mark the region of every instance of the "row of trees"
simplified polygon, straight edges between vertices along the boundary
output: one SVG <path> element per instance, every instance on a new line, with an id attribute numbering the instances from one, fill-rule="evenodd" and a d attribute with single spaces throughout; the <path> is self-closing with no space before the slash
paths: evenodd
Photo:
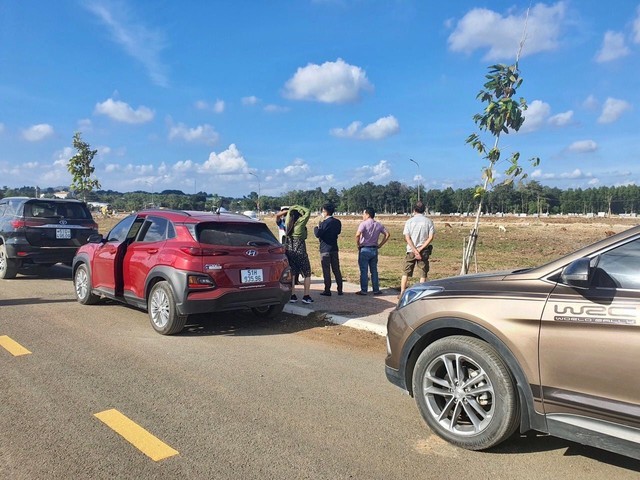
<path id="1" fill-rule="evenodd" d="M 369 205 L 380 213 L 409 213 L 417 199 L 417 189 L 393 180 L 384 186 L 370 182 L 358 184 L 340 191 L 332 187 L 325 192 L 320 188 L 309 190 L 294 190 L 279 196 L 259 196 L 255 191 L 241 197 L 228 197 L 202 192 L 186 194 L 178 190 L 168 190 L 152 193 L 141 191 L 123 193 L 110 190 L 99 190 L 86 193 L 86 200 L 92 202 L 103 202 L 120 211 L 140 210 L 153 204 L 169 208 L 195 210 L 209 210 L 221 206 L 233 211 L 257 210 L 258 201 L 262 211 L 276 211 L 283 205 L 302 204 L 319 211 L 324 202 L 334 203 L 340 212 L 360 212 Z M 536 181 L 530 181 L 525 183 L 498 185 L 484 195 L 482 206 L 483 213 L 544 214 L 584 214 L 602 212 L 617 214 L 637 213 L 640 209 L 640 187 L 635 185 L 581 189 L 562 189 L 545 186 Z M 447 188 L 421 191 L 421 198 L 427 205 L 430 211 L 444 214 L 473 213 L 479 204 L 475 188 L 457 189 Z M 49 188 L 36 191 L 36 187 L 9 188 L 5 186 L 0 191 L 0 198 L 8 196 L 53 196 L 55 189 Z"/>

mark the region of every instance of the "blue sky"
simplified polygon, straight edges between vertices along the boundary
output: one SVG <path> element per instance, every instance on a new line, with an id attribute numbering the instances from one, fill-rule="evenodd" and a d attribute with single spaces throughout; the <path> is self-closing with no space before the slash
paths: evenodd
<path id="1" fill-rule="evenodd" d="M 0 8 L 0 185 L 49 187 L 70 184 L 65 162 L 73 155 L 72 138 L 76 130 L 98 153 L 93 162 L 103 188 L 122 191 L 175 189 L 241 196 L 260 189 L 262 195 L 276 195 L 294 189 L 341 188 L 368 181 L 385 184 L 393 180 L 429 188 L 466 188 L 480 183 L 483 160 L 463 141 L 476 130 L 471 117 L 483 108 L 475 98 L 490 64 L 514 62 L 529 1 L 336 0 L 203 1 L 131 0 L 4 0 Z M 563 188 L 640 184 L 639 115 L 640 1 L 566 0 L 531 4 L 526 39 L 519 63 L 524 82 L 518 92 L 530 105 L 522 131 L 501 138 L 503 156 L 518 150 L 524 158 L 541 157 L 540 166 L 528 170 L 530 177 L 546 185 Z"/>

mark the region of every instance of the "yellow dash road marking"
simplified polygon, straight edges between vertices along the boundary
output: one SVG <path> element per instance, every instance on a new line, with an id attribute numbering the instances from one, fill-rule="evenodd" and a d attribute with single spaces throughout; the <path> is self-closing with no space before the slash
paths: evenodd
<path id="1" fill-rule="evenodd" d="M 96 417 L 153 460 L 158 461 L 179 454 L 179 452 L 170 447 L 115 409 L 111 409 L 93 415 Z"/>
<path id="2" fill-rule="evenodd" d="M 0 336 L 0 346 L 6 349 L 10 353 L 15 356 L 19 356 L 33 353 L 28 350 L 15 341 L 9 337 L 5 335 L 6 336 Z"/>

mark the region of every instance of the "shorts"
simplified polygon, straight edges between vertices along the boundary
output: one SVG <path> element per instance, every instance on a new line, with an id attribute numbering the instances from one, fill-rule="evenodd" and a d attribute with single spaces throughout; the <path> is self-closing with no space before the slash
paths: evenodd
<path id="1" fill-rule="evenodd" d="M 422 255 L 422 259 L 417 260 L 413 252 L 408 252 L 405 258 L 404 269 L 403 273 L 409 277 L 412 277 L 414 272 L 414 267 L 418 266 L 417 267 L 421 278 L 426 278 L 430 268 L 428 255 Z"/>
<path id="2" fill-rule="evenodd" d="M 297 238 L 285 237 L 285 249 L 287 258 L 293 274 L 294 278 L 299 274 L 306 278 L 311 276 L 311 268 L 309 258 L 306 249 L 306 245 L 305 241 Z"/>

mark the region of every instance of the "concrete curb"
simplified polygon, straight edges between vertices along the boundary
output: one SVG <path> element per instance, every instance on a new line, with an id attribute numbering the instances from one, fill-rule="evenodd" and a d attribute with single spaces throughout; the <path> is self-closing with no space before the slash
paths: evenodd
<path id="1" fill-rule="evenodd" d="M 359 318 L 349 318 L 324 312 L 324 319 L 331 323 L 361 330 L 369 331 L 377 334 L 381 336 L 386 336 L 387 332 L 386 324 L 382 325 L 367 319 L 378 317 L 377 315 Z M 307 316 L 315 310 L 288 303 L 284 308 L 284 312 L 301 316 Z"/>

